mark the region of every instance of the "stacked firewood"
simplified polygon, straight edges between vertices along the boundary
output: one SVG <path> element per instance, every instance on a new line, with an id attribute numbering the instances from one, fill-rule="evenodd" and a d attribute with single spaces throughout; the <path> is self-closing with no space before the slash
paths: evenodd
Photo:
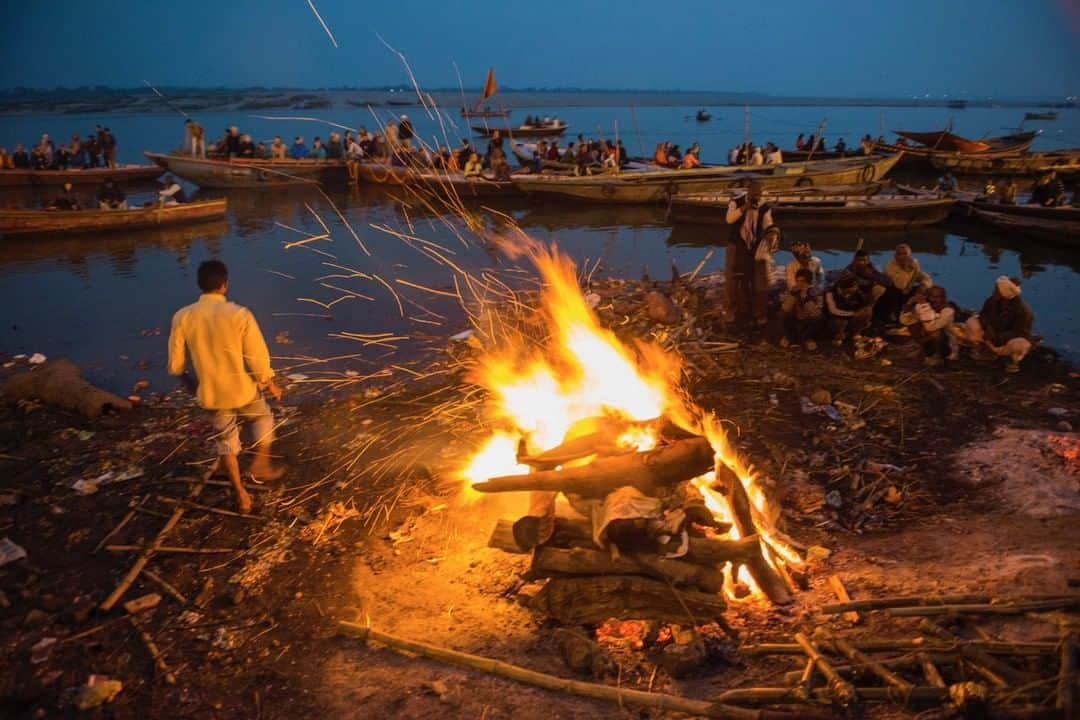
<path id="1" fill-rule="evenodd" d="M 726 608 L 722 593 L 727 562 L 736 572 L 745 565 L 754 581 L 774 603 L 790 603 L 793 586 L 780 564 L 769 561 L 771 549 L 757 534 L 754 515 L 742 483 L 731 469 L 717 459 L 708 440 L 669 425 L 654 429 L 660 438 L 656 446 L 646 452 L 620 448 L 615 440 L 621 433 L 607 428 L 568 441 L 549 451 L 532 456 L 520 452 L 519 461 L 533 469 L 527 474 L 492 478 L 473 487 L 480 492 L 530 492 L 530 512 L 519 519 L 499 521 L 488 545 L 512 553 L 532 553 L 531 577 L 549 580 L 531 600 L 533 607 L 566 624 L 593 624 L 613 617 L 699 623 L 720 621 Z M 731 509 L 731 524 L 715 518 L 693 480 L 715 469 L 712 490 L 723 495 Z M 556 496 L 565 495 L 570 509 L 556 508 Z"/>

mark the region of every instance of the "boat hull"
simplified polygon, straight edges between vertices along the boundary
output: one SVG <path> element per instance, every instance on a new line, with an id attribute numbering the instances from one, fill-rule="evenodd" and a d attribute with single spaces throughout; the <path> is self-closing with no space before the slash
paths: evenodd
<path id="1" fill-rule="evenodd" d="M 0 187 L 53 186 L 59 186 L 69 182 L 75 185 L 100 185 L 110 179 L 120 183 L 151 182 L 163 173 L 158 165 L 130 165 L 114 168 L 102 168 L 59 170 L 38 170 L 6 169 L 0 170 Z"/>
<path id="2" fill-rule="evenodd" d="M 389 186 L 420 185 L 433 192 L 453 193 L 460 197 L 516 196 L 522 193 L 512 181 L 497 181 L 484 177 L 478 179 L 466 178 L 462 173 L 448 173 L 425 169 L 423 170 L 370 162 L 359 164 L 358 176 L 361 183 Z"/>
<path id="3" fill-rule="evenodd" d="M 1064 221 L 1039 217 L 1032 217 L 980 210 L 973 210 L 974 215 L 977 219 L 1002 231 L 1022 234 L 1046 243 L 1070 247 L 1080 247 L 1080 221 L 1074 220 Z"/>
<path id="4" fill-rule="evenodd" d="M 222 199 L 207 201 L 121 210 L 89 210 L 75 211 L 53 210 L 0 210 L 0 235 L 12 235 L 105 232 L 134 230 L 217 220 L 224 217 L 227 207 L 227 200 Z"/>
<path id="5" fill-rule="evenodd" d="M 824 228 L 844 230 L 891 230 L 934 225 L 944 221 L 957 200 L 950 198 L 926 199 L 890 196 L 886 197 L 874 197 L 830 203 L 827 198 L 795 202 L 778 197 L 772 207 L 773 221 L 785 230 L 792 228 Z M 676 221 L 726 225 L 726 203 L 691 202 L 686 199 L 675 198 L 672 203 L 671 215 Z"/>
<path id="6" fill-rule="evenodd" d="M 506 126 L 499 126 L 471 125 L 472 129 L 476 134 L 491 138 L 496 131 L 503 137 L 513 138 L 518 137 L 549 137 L 560 136 L 565 133 L 569 126 L 567 123 L 558 126 L 542 127 L 521 127 L 513 128 Z"/>
<path id="7" fill-rule="evenodd" d="M 720 167 L 695 170 L 666 170 L 572 177 L 547 175 L 526 175 L 514 177 L 514 183 L 527 194 L 548 195 L 594 202 L 621 203 L 665 203 L 678 196 L 746 187 L 751 181 L 758 181 L 765 190 L 828 185 L 852 185 L 880 180 L 895 166 L 902 155 L 803 163 L 791 163 L 756 168 L 752 171 L 737 167 Z"/>
<path id="8" fill-rule="evenodd" d="M 146 152 L 146 157 L 175 175 L 204 188 L 260 188 L 309 184 L 324 182 L 344 182 L 347 176 L 344 162 L 333 160 L 253 160 L 249 159 L 211 160 L 178 155 L 168 155 Z"/>
<path id="9" fill-rule="evenodd" d="M 970 211 L 979 211 L 1024 217 L 1050 219 L 1062 222 L 1080 222 L 1080 209 L 1070 206 L 1048 207 L 1035 204 L 1004 204 L 985 202 L 977 201 L 960 202 L 962 206 Z"/>
<path id="10" fill-rule="evenodd" d="M 938 170 L 969 175 L 993 175 L 997 176 L 1018 175 L 1037 175 L 1053 170 L 1063 175 L 1070 175 L 1080 173 L 1080 149 L 1061 151 L 1029 153 L 1018 155 L 993 157 L 950 155 L 936 155 L 929 158 L 930 163 Z"/>

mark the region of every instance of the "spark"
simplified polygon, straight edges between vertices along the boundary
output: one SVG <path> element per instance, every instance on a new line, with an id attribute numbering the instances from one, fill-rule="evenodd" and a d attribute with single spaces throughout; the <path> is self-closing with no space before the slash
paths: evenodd
<path id="1" fill-rule="evenodd" d="M 328 36 L 335 49 L 339 47 L 337 42 L 333 34 L 318 11 L 312 0 L 308 0 L 308 5 L 316 17 Z"/>

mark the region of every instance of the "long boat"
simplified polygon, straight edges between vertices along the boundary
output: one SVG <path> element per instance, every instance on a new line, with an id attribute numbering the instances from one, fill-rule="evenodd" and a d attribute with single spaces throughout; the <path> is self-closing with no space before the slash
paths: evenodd
<path id="1" fill-rule="evenodd" d="M 133 230 L 216 220 L 224 217 L 227 207 L 226 199 L 219 199 L 170 205 L 155 204 L 147 207 L 124 210 L 0 210 L 0 231 L 1 235 L 77 233 Z"/>
<path id="2" fill-rule="evenodd" d="M 308 184 L 326 181 L 336 181 L 345 182 L 346 172 L 344 160 L 288 159 L 235 159 L 226 160 L 204 159 L 181 155 L 173 155 L 145 152 L 144 155 L 162 168 L 182 178 L 205 188 L 259 188 Z"/>
<path id="3" fill-rule="evenodd" d="M 1080 221 L 1075 219 L 1071 220 L 1048 219 L 1041 217 L 1030 217 L 983 210 L 973 210 L 974 216 L 979 220 L 1000 230 L 1022 234 L 1049 243 L 1073 247 L 1080 247 Z"/>
<path id="4" fill-rule="evenodd" d="M 801 193 L 785 195 L 781 192 L 762 198 L 771 205 L 774 221 L 782 227 L 889 230 L 938 224 L 947 218 L 951 208 L 956 202 L 955 198 L 941 197 L 926 198 L 907 195 L 866 195 Z M 726 211 L 733 194 L 717 194 L 678 196 L 672 199 L 671 216 L 678 221 L 726 225 Z"/>
<path id="5" fill-rule="evenodd" d="M 1056 120 L 1058 115 L 1057 112 L 1050 111 L 1046 112 L 1026 112 L 1024 116 L 1024 121 L 1052 121 Z"/>
<path id="6" fill-rule="evenodd" d="M 875 142 L 873 148 L 875 152 L 894 152 L 903 151 L 908 159 L 913 159 L 957 155 L 962 157 L 977 155 L 982 158 L 1003 157 L 1017 155 L 1027 151 L 1038 132 L 1027 132 L 987 139 L 982 141 L 971 141 L 945 132 L 923 133 L 896 131 L 896 134 L 923 144 L 914 146 Z"/>
<path id="7" fill-rule="evenodd" d="M 1061 222 L 1080 222 L 1080 208 L 1073 206 L 1061 206 L 1049 207 L 1036 204 L 1008 204 L 992 202 L 977 198 L 969 199 L 959 198 L 960 205 L 967 209 L 971 215 L 978 211 L 1032 218 L 1050 219 Z"/>
<path id="8" fill-rule="evenodd" d="M 58 186 L 69 182 L 75 185 L 99 185 L 110 179 L 122 183 L 149 182 L 161 175 L 163 171 L 156 165 L 125 165 L 114 168 L 103 167 L 60 170 L 0 169 L 0 186 L 6 187 L 43 185 Z"/>
<path id="9" fill-rule="evenodd" d="M 563 135 L 569 126 L 565 121 L 557 124 L 541 125 L 523 125 L 516 127 L 502 126 L 474 125 L 470 126 L 474 132 L 485 137 L 491 137 L 497 132 L 503 137 L 547 137 Z"/>
<path id="10" fill-rule="evenodd" d="M 848 185 L 873 182 L 884 177 L 899 161 L 902 153 L 893 155 L 826 161 L 817 161 L 756 167 L 751 170 L 740 167 L 721 166 L 686 170 L 651 170 L 579 176 L 536 174 L 514 176 L 514 183 L 527 194 L 543 194 L 596 202 L 631 203 L 669 202 L 676 196 L 745 187 L 752 181 L 758 181 L 766 190 L 827 185 Z"/>
<path id="11" fill-rule="evenodd" d="M 934 155 L 929 158 L 929 162 L 938 170 L 949 171 L 959 174 L 1008 176 L 1009 175 L 1038 175 L 1053 170 L 1063 175 L 1080 173 L 1080 148 L 1063 150 L 1031 153 L 1000 157 L 984 157 L 980 154 L 968 155 L 954 154 Z"/>
<path id="12" fill-rule="evenodd" d="M 495 196 L 520 195 L 522 191 L 511 181 L 496 181 L 488 174 L 477 177 L 466 177 L 461 173 L 448 173 L 426 168 L 421 169 L 376 162 L 361 162 L 358 167 L 358 175 L 361 182 L 367 184 L 396 186 L 409 185 L 424 185 L 429 191 L 449 193 L 451 189 L 459 196 L 486 197 Z"/>

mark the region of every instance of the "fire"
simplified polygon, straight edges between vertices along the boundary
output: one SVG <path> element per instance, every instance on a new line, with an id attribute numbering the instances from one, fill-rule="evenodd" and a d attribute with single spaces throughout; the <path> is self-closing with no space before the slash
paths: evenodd
<path id="1" fill-rule="evenodd" d="M 733 470 L 742 482 L 752 505 L 766 563 L 801 566 L 801 558 L 769 534 L 769 507 L 750 467 L 745 466 L 730 446 L 718 420 L 690 403 L 678 389 L 680 366 L 678 358 L 654 346 L 639 343 L 630 349 L 609 330 L 601 327 L 580 290 L 572 262 L 556 250 L 532 250 L 533 258 L 545 283 L 541 296 L 541 314 L 547 337 L 514 337 L 502 348 L 489 351 L 479 359 L 472 380 L 491 392 L 492 410 L 497 422 L 509 430 L 496 432 L 461 472 L 468 485 L 498 476 L 528 472 L 519 462 L 518 452 L 540 453 L 564 443 L 577 425 L 598 418 L 609 418 L 622 425 L 615 444 L 626 450 L 647 451 L 658 444 L 657 429 L 648 422 L 664 417 L 682 428 L 708 439 L 718 460 Z M 692 481 L 704 497 L 706 506 L 717 519 L 730 523 L 732 514 L 723 493 L 713 489 L 715 474 L 709 471 Z M 738 579 L 755 588 L 745 566 Z M 735 526 L 721 539 L 739 539 Z"/>

